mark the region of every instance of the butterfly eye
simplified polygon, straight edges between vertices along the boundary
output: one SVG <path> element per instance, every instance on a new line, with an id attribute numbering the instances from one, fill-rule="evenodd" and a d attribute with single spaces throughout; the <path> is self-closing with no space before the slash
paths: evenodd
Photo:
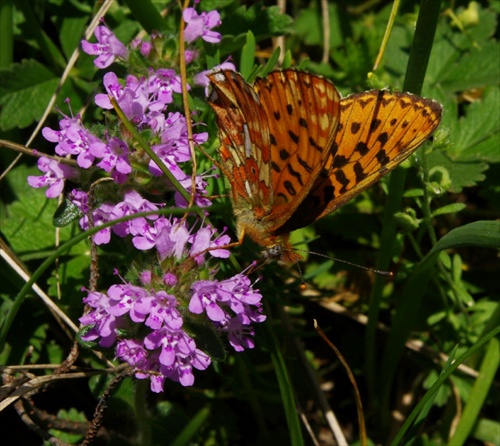
<path id="1" fill-rule="evenodd" d="M 266 254 L 268 258 L 273 259 L 280 258 L 283 251 L 282 246 L 278 244 L 271 247 L 266 250 Z"/>

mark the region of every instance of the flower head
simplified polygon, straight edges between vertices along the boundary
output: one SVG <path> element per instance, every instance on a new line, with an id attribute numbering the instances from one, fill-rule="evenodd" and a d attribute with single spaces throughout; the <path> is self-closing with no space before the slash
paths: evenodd
<path id="1" fill-rule="evenodd" d="M 73 179 L 78 177 L 79 175 L 77 170 L 69 166 L 50 159 L 45 157 L 40 157 L 36 166 L 45 174 L 41 176 L 28 176 L 27 180 L 29 185 L 35 188 L 48 187 L 46 194 L 47 198 L 53 198 L 57 197 L 62 193 L 64 186 L 64 181 L 67 179 Z"/>
<path id="2" fill-rule="evenodd" d="M 81 40 L 82 48 L 87 54 L 99 56 L 95 59 L 94 64 L 100 69 L 106 68 L 112 64 L 117 57 L 119 57 L 125 60 L 128 59 L 128 51 L 124 44 L 120 41 L 117 38 L 106 26 L 101 25 L 96 28 L 94 34 L 97 39 L 97 43 L 91 43 L 85 40 Z"/>
<path id="3" fill-rule="evenodd" d="M 200 37 L 207 42 L 212 43 L 218 43 L 221 39 L 221 34 L 211 29 L 221 24 L 220 15 L 217 11 L 203 12 L 198 15 L 194 8 L 186 8 L 183 12 L 183 18 L 187 25 L 185 31 L 184 37 L 186 42 L 190 43 Z"/>

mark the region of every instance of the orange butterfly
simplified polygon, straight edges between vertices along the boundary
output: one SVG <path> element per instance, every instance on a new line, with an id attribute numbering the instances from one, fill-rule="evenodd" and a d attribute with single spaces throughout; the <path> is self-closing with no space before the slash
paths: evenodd
<path id="1" fill-rule="evenodd" d="M 258 78 L 252 87 L 237 72 L 226 70 L 209 75 L 212 91 L 208 100 L 216 115 L 220 141 L 220 168 L 230 182 L 233 208 L 237 221 L 237 232 L 240 244 L 247 233 L 256 243 L 266 248 L 267 255 L 286 263 L 296 262 L 302 257 L 293 251 L 288 239 L 290 232 L 305 226 L 332 212 L 360 193 L 394 168 L 409 156 L 430 136 L 440 123 L 442 108 L 437 102 L 407 93 L 374 90 L 349 96 L 342 99 L 333 83 L 320 76 L 289 69 L 271 72 L 266 78 Z"/>

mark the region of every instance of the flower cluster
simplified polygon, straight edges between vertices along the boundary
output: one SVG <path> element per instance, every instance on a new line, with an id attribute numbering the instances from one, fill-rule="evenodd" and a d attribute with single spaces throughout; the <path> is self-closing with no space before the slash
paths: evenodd
<path id="1" fill-rule="evenodd" d="M 106 293 L 89 292 L 84 301 L 92 309 L 79 320 L 87 329 L 82 336 L 82 341 L 97 342 L 103 347 L 109 347 L 116 344 L 116 356 L 133 366 L 139 379 L 150 378 L 152 392 L 162 392 L 165 378 L 177 381 L 186 387 L 194 383 L 193 369 L 204 370 L 211 364 L 210 354 L 197 347 L 196 338 L 200 330 L 192 327 L 203 325 L 205 334 L 207 329 L 219 335 L 226 334 L 230 344 L 237 351 L 254 347 L 252 323 L 258 323 L 265 320 L 260 303 L 262 296 L 253 289 L 248 277 L 241 273 L 229 279 L 219 281 L 213 278 L 214 271 L 204 270 L 209 279 L 199 280 L 196 271 L 191 268 L 185 271 L 190 259 L 194 260 L 198 266 L 204 265 L 204 252 L 225 243 L 227 236 L 212 239 L 214 231 L 205 226 L 191 235 L 189 228 L 181 221 L 159 217 L 152 227 L 144 221 L 137 224 L 137 228 L 142 227 L 150 233 L 134 237 L 134 245 L 142 249 L 156 248 L 161 258 L 168 261 L 170 268 L 161 276 L 149 270 L 142 271 L 138 276 L 141 286 L 129 283 L 112 285 Z M 228 258 L 229 252 L 223 248 L 208 251 L 213 257 Z M 138 325 L 142 326 L 140 338 L 136 336 Z M 204 314 L 208 317 L 199 319 Z"/>
<path id="2" fill-rule="evenodd" d="M 192 155 L 188 139 L 187 119 L 177 107 L 182 87 L 176 64 L 179 55 L 161 54 L 163 35 L 152 35 L 149 41 L 134 41 L 128 49 L 104 24 L 95 30 L 96 43 L 82 42 L 83 51 L 96 57 L 94 63 L 100 69 L 111 69 L 114 62 L 126 65 L 129 74 L 122 80 L 115 71 L 108 71 L 103 78 L 105 93 L 96 95 L 95 104 L 106 112 L 118 107 L 137 133 L 123 131 L 123 125 L 108 118 L 106 125 L 89 129 L 83 124 L 81 116 L 66 116 L 59 122 L 59 129 L 43 128 L 42 135 L 54 144 L 56 155 L 75 158 L 77 169 L 43 156 L 37 164 L 43 175 L 28 177 L 31 187 L 47 187 L 46 196 L 53 199 L 62 193 L 65 179 L 81 185 L 70 191 L 67 197 L 73 207 L 79 209 L 80 225 L 85 230 L 125 217 L 124 221 L 109 226 L 94 234 L 93 242 L 104 246 L 115 236 L 127 239 L 142 257 L 140 269 L 132 263 L 127 281 L 112 285 L 104 292 L 88 291 L 84 300 L 88 310 L 80 320 L 83 326 L 81 340 L 108 348 L 115 347 L 115 356 L 131 365 L 138 379 L 150 378 L 153 392 L 161 392 L 166 378 L 188 386 L 194 383 L 193 369 L 203 370 L 219 357 L 205 337 L 225 338 L 236 352 L 255 347 L 253 324 L 262 322 L 261 296 L 243 272 L 223 281 L 215 278 L 218 268 L 206 261 L 207 257 L 221 260 L 230 256 L 225 246 L 231 241 L 224 231 L 219 233 L 211 226 L 190 216 L 188 221 L 165 216 L 166 198 L 172 205 L 185 208 L 188 204 L 181 187 L 194 197 L 194 203 L 202 208 L 211 204 L 206 192 L 211 169 L 192 175 Z M 184 56 L 188 65 L 199 59 L 200 47 L 194 44 L 200 39 L 215 44 L 222 38 L 213 28 L 221 24 L 218 11 L 197 13 L 194 8 L 184 9 L 186 52 Z M 192 84 L 187 86 L 190 91 L 196 86 L 208 87 L 207 70 L 199 72 L 193 66 L 189 74 Z M 208 141 L 208 132 L 198 131 L 193 136 L 194 146 Z M 138 142 L 137 134 L 148 143 L 151 152 Z M 218 67 L 235 69 L 231 62 L 226 61 Z M 203 122 L 195 122 L 195 129 L 203 129 Z M 145 255 L 151 255 L 150 265 L 145 260 Z M 154 162 L 148 153 L 157 154 Z M 170 171 L 169 180 L 164 173 Z M 148 216 L 135 216 L 146 212 Z"/>

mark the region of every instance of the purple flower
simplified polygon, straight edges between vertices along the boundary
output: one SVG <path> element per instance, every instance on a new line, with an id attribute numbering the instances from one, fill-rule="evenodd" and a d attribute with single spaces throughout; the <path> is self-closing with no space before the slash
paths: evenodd
<path id="1" fill-rule="evenodd" d="M 186 42 L 190 43 L 199 37 L 200 37 L 207 42 L 212 43 L 217 43 L 221 41 L 221 34 L 217 32 L 211 31 L 211 29 L 221 24 L 220 15 L 218 11 L 202 12 L 199 16 L 196 12 L 194 8 L 186 8 L 183 12 L 183 18 L 187 25 L 185 29 L 184 37 Z"/>
<path id="2" fill-rule="evenodd" d="M 145 368 L 148 354 L 144 347 L 142 342 L 134 339 L 124 339 L 117 342 L 116 353 L 116 357 L 128 363 L 132 366 L 136 368 Z"/>
<path id="3" fill-rule="evenodd" d="M 132 170 L 130 163 L 129 157 L 131 153 L 126 143 L 118 138 L 114 137 L 109 140 L 108 144 L 101 142 L 91 144 L 90 149 L 90 153 L 97 158 L 103 159 L 96 165 L 106 172 L 112 172 L 112 176 L 116 183 L 120 184 L 125 182 L 127 180 L 127 176 Z"/>
<path id="4" fill-rule="evenodd" d="M 40 157 L 37 163 L 39 170 L 45 174 L 41 176 L 28 176 L 27 180 L 29 185 L 34 188 L 49 187 L 45 193 L 48 198 L 54 198 L 58 196 L 62 193 L 64 186 L 64 180 L 77 178 L 79 175 L 77 170 L 71 167 L 45 157 Z"/>
<path id="5" fill-rule="evenodd" d="M 128 314 L 130 318 L 133 322 L 144 322 L 150 310 L 151 303 L 155 299 L 146 290 L 140 287 L 129 284 L 117 284 L 110 287 L 108 291 L 109 303 L 107 310 L 112 316 L 119 317 Z"/>
<path id="6" fill-rule="evenodd" d="M 174 381 L 178 381 L 184 386 L 191 386 L 194 382 L 194 376 L 192 372 L 193 367 L 199 370 L 204 370 L 210 365 L 211 361 L 208 355 L 196 348 L 195 341 L 182 331 L 171 331 L 164 329 L 156 331 L 146 337 L 144 341 L 145 347 L 150 350 L 154 350 L 161 349 L 158 358 L 160 365 L 160 370 L 163 375 Z"/>
<path id="7" fill-rule="evenodd" d="M 181 93 L 182 91 L 180 76 L 176 74 L 175 70 L 162 68 L 155 71 L 151 69 L 148 81 L 148 90 L 152 97 L 149 107 L 151 111 L 159 111 L 164 110 L 165 106 L 173 102 L 173 93 Z"/>
<path id="8" fill-rule="evenodd" d="M 73 155 L 77 155 L 77 163 L 79 167 L 87 169 L 91 166 L 94 160 L 94 156 L 90 152 L 90 146 L 101 141 L 98 138 L 82 126 L 81 121 L 77 118 L 64 117 L 59 123 L 61 131 L 53 130 L 47 127 L 42 129 L 43 136 L 49 141 L 56 142 L 55 152 L 60 156 Z"/>
<path id="9" fill-rule="evenodd" d="M 131 222 L 130 231 L 133 236 L 132 242 L 137 249 L 144 250 L 150 249 L 156 246 L 161 261 L 169 257 L 174 257 L 179 260 L 186 257 L 186 244 L 190 236 L 189 232 L 184 224 L 178 225 L 165 217 L 160 216 L 152 226 L 144 219 L 137 219 Z"/>
<path id="10" fill-rule="evenodd" d="M 253 327 L 243 322 L 244 317 L 241 315 L 237 315 L 236 317 L 229 320 L 226 325 L 224 330 L 228 332 L 228 339 L 232 347 L 238 352 L 244 351 L 246 349 L 252 349 L 255 345 L 253 337 L 255 334 Z"/>
<path id="11" fill-rule="evenodd" d="M 230 252 L 226 249 L 214 249 L 214 248 L 226 246 L 230 243 L 230 237 L 226 235 L 220 235 L 217 239 L 212 241 L 212 236 L 216 234 L 216 230 L 204 227 L 199 229 L 193 237 L 190 253 L 198 264 L 202 263 L 204 259 L 204 254 L 206 250 L 214 257 L 223 258 L 227 258 L 230 256 Z"/>
<path id="12" fill-rule="evenodd" d="M 145 57 L 149 56 L 149 55 L 153 49 L 153 45 L 151 42 L 147 41 L 143 41 L 140 45 L 140 51 L 141 55 Z"/>
<path id="13" fill-rule="evenodd" d="M 217 287 L 217 283 L 215 281 L 207 280 L 196 281 L 192 286 L 193 294 L 189 304 L 189 311 L 195 314 L 201 314 L 205 312 L 210 320 L 217 322 L 224 321 L 226 314 L 219 304 L 220 298 Z"/>
<path id="14" fill-rule="evenodd" d="M 246 313 L 248 308 L 251 306 L 258 306 L 262 298 L 261 294 L 253 290 L 249 278 L 243 274 L 238 274 L 228 279 L 224 280 L 219 283 L 219 293 L 222 300 L 229 303 L 232 311 L 233 311 L 237 314 L 241 314 Z M 253 315 L 249 315 L 249 319 L 253 319 Z"/>
<path id="15" fill-rule="evenodd" d="M 111 212 L 111 219 L 117 219 L 128 215 L 132 215 L 140 212 L 157 211 L 158 207 L 153 203 L 143 198 L 139 193 L 134 190 L 129 190 L 124 194 L 123 201 L 116 204 Z M 125 222 L 119 223 L 113 226 L 113 232 L 119 236 L 124 237 L 130 233 L 130 226 L 133 219 Z M 157 218 L 157 215 L 152 215 L 147 218 L 153 220 Z"/>
<path id="16" fill-rule="evenodd" d="M 122 110 L 129 119 L 136 123 L 142 122 L 144 115 L 149 103 L 147 88 L 147 79 L 144 78 L 140 80 L 131 75 L 127 76 L 125 87 L 121 85 L 115 73 L 109 72 L 103 76 L 103 84 L 108 94 L 97 94 L 95 98 L 95 103 L 100 107 L 106 109 L 112 109 L 113 107 L 108 96 L 114 97 Z"/>
<path id="17" fill-rule="evenodd" d="M 125 326 L 125 319 L 118 319 L 109 313 L 110 302 L 107 295 L 97 292 L 93 292 L 83 299 L 84 302 L 96 311 L 90 311 L 79 319 L 81 324 L 92 327 L 82 337 L 82 341 L 94 341 L 100 338 L 99 344 L 103 347 L 110 347 L 116 341 L 117 335 L 117 330 Z"/>
<path id="18" fill-rule="evenodd" d="M 111 220 L 112 219 L 110 214 L 113 209 L 113 205 L 106 203 L 102 203 L 98 208 L 94 209 L 92 213 L 93 219 L 93 227 L 98 226 Z M 111 226 L 106 228 L 102 229 L 95 234 L 93 240 L 97 245 L 105 244 L 109 243 L 111 235 Z M 90 229 L 90 223 L 87 215 L 84 215 L 80 221 L 80 227 L 85 230 Z"/>
<path id="19" fill-rule="evenodd" d="M 69 193 L 68 197 L 74 205 L 76 205 L 80 210 L 83 214 L 85 214 L 89 211 L 88 198 L 88 193 L 85 192 L 81 190 L 74 189 Z"/>
<path id="20" fill-rule="evenodd" d="M 97 55 L 98 57 L 94 60 L 94 64 L 101 69 L 106 68 L 112 64 L 117 56 L 127 61 L 128 57 L 128 51 L 122 42 L 120 42 L 114 34 L 105 26 L 98 26 L 95 31 L 94 34 L 97 39 L 98 43 L 91 43 L 85 40 L 81 41 L 83 51 L 90 55 Z"/>
<path id="21" fill-rule="evenodd" d="M 181 315 L 177 309 L 176 310 L 177 302 L 175 296 L 168 294 L 164 291 L 159 291 L 154 294 L 154 298 L 151 302 L 149 310 L 149 316 L 145 323 L 145 325 L 155 330 L 159 329 L 164 326 L 171 330 L 176 330 L 181 328 L 183 324 L 183 320 Z"/>
<path id="22" fill-rule="evenodd" d="M 185 56 L 186 64 L 188 64 L 188 65 L 194 61 L 199 55 L 199 53 L 197 50 L 187 49 L 185 51 Z"/>
<path id="23" fill-rule="evenodd" d="M 213 177 L 216 175 L 208 175 L 202 174 L 200 175 L 196 175 L 195 180 L 195 205 L 202 207 L 207 207 L 211 205 L 211 200 L 204 196 L 206 193 L 208 184 L 205 178 Z M 192 180 L 191 175 L 184 174 L 184 178 L 178 178 L 179 183 L 183 186 L 186 191 L 191 195 L 192 191 Z M 188 206 L 188 201 L 176 190 L 174 198 L 176 206 L 179 207 L 184 208 Z"/>
<path id="24" fill-rule="evenodd" d="M 197 281 L 192 284 L 193 293 L 188 308 L 194 314 L 206 313 L 209 319 L 215 322 L 220 331 L 228 333 L 228 337 L 231 344 L 236 351 L 241 351 L 246 348 L 254 348 L 253 338 L 254 333 L 251 322 L 261 323 L 267 318 L 262 314 L 261 303 L 262 295 L 253 289 L 247 276 L 240 274 L 221 282 L 207 280 Z"/>

